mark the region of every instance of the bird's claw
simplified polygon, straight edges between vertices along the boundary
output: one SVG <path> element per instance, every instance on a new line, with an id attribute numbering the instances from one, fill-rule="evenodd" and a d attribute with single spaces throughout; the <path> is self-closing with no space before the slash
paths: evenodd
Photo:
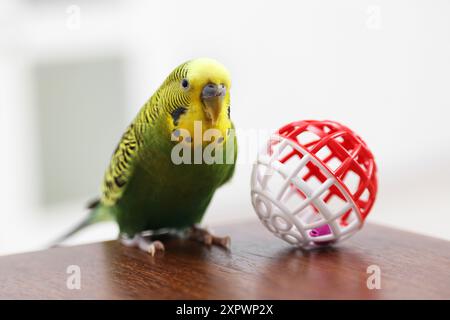
<path id="1" fill-rule="evenodd" d="M 137 247 L 143 251 L 147 252 L 148 253 L 152 256 L 154 256 L 157 250 L 162 251 L 166 249 L 161 241 L 153 241 L 147 240 L 144 236 L 140 235 L 136 235 L 132 238 L 131 238 L 124 236 L 121 237 L 121 243 L 125 245 L 126 246 L 133 247 Z"/>
<path id="2" fill-rule="evenodd" d="M 227 249 L 230 249 L 231 243 L 231 239 L 229 236 L 225 236 L 223 237 L 213 237 L 213 244 L 223 247 Z"/>
<path id="3" fill-rule="evenodd" d="M 216 245 L 222 247 L 226 249 L 230 249 L 231 242 L 231 238 L 229 236 L 219 237 L 212 234 L 206 229 L 195 226 L 190 229 L 189 236 L 189 238 L 203 243 L 208 246 Z"/>
<path id="4" fill-rule="evenodd" d="M 152 256 L 154 256 L 157 250 L 164 251 L 165 249 L 165 248 L 162 242 L 158 241 L 154 241 L 150 243 L 149 243 L 146 248 L 145 251 L 146 251 Z"/>

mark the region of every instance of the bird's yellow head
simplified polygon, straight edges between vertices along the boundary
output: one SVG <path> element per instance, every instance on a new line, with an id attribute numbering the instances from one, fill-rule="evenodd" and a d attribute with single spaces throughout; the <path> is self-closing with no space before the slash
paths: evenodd
<path id="1" fill-rule="evenodd" d="M 168 127 L 171 132 L 176 132 L 177 129 L 184 129 L 190 132 L 191 137 L 194 137 L 194 133 L 195 123 L 200 124 L 203 132 L 209 129 L 215 129 L 219 130 L 225 139 L 228 131 L 231 127 L 230 112 L 230 90 L 231 82 L 229 73 L 223 65 L 213 59 L 203 58 L 188 61 L 177 67 L 168 77 L 160 89 L 160 105 L 167 107 L 167 121 Z"/>

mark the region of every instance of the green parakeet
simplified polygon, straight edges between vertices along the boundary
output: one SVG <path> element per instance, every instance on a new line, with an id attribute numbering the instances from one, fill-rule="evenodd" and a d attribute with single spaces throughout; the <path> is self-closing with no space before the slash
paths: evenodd
<path id="1" fill-rule="evenodd" d="M 143 106 L 122 137 L 112 157 L 104 177 L 100 199 L 90 205 L 90 216 L 61 240 L 90 224 L 108 219 L 114 219 L 118 224 L 123 244 L 134 245 L 153 254 L 159 249 L 165 249 L 161 242 L 148 240 L 142 236 L 142 232 L 164 229 L 189 230 L 192 237 L 210 244 L 229 245 L 229 237 L 220 238 L 213 236 L 205 230 L 194 226 L 200 222 L 216 190 L 230 179 L 234 173 L 237 147 L 233 124 L 230 118 L 230 75 L 224 66 L 212 59 L 202 58 L 185 62 L 173 70 L 159 88 Z M 214 159 L 213 163 L 203 158 L 209 154 Z M 194 155 L 200 155 L 201 159 L 194 159 Z M 207 149 L 213 151 L 205 155 Z"/>

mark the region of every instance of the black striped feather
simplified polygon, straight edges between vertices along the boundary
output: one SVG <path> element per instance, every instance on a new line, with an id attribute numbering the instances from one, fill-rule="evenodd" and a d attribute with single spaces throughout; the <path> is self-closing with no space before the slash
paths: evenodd
<path id="1" fill-rule="evenodd" d="M 113 155 L 105 175 L 102 187 L 102 197 L 101 202 L 106 205 L 110 206 L 114 205 L 121 196 L 126 186 L 128 180 L 132 174 L 134 161 L 138 146 L 138 142 L 136 138 L 134 127 L 132 124 L 127 130 L 123 136 Z"/>

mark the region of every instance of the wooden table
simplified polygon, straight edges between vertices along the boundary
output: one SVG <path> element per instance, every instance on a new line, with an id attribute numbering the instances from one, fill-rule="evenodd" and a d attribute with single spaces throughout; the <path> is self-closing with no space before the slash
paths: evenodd
<path id="1" fill-rule="evenodd" d="M 208 248 L 192 241 L 174 238 L 165 240 L 166 251 L 153 257 L 136 249 L 124 247 L 115 241 L 70 247 L 65 247 L 39 252 L 0 257 L 0 298 L 103 299 L 345 299 L 450 298 L 450 242 L 369 224 L 353 238 L 333 247 L 308 252 L 296 249 L 274 237 L 257 222 L 216 228 L 216 233 L 227 234 L 232 237 L 232 247 L 230 252 L 215 247 Z M 79 265 L 81 273 L 81 290 L 68 290 L 66 284 L 68 275 L 66 271 L 69 265 Z M 366 268 L 370 265 L 378 265 L 381 271 L 381 289 L 368 290 L 366 282 L 369 275 Z"/>

